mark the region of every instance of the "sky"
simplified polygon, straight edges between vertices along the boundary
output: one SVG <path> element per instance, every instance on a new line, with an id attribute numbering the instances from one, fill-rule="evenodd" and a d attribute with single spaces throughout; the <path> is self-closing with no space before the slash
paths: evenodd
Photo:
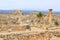
<path id="1" fill-rule="evenodd" d="M 60 0 L 0 0 L 0 10 L 17 10 L 15 9 L 23 10 L 47 10 L 51 8 L 54 10 L 52 11 L 60 11 Z"/>

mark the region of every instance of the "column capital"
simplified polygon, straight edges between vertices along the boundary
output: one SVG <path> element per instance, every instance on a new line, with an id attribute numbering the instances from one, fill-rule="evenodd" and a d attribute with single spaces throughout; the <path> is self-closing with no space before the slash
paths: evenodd
<path id="1" fill-rule="evenodd" d="M 49 11 L 52 11 L 54 9 L 49 9 Z"/>

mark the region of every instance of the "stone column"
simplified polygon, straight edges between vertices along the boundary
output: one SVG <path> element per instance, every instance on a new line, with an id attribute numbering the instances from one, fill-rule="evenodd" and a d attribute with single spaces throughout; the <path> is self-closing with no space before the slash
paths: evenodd
<path id="1" fill-rule="evenodd" d="M 49 9 L 49 26 L 53 25 L 52 24 L 52 9 Z"/>
<path id="2" fill-rule="evenodd" d="M 45 24 L 46 18 L 44 18 L 44 22 L 43 27 L 44 30 L 47 30 L 46 23 Z"/>

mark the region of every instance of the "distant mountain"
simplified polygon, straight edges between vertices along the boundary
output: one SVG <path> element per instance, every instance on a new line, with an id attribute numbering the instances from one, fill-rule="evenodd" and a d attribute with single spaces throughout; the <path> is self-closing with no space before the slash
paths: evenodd
<path id="1" fill-rule="evenodd" d="M 0 13 L 12 13 L 14 11 L 12 10 L 0 10 Z"/>
<path id="2" fill-rule="evenodd" d="M 12 13 L 14 10 L 0 10 L 0 14 L 6 14 L 4 13 L 8 14 Z M 22 10 L 23 13 L 26 14 L 36 11 L 34 10 Z M 48 11 L 39 11 L 43 13 L 48 13 Z M 59 10 L 57 13 L 56 11 L 52 13 L 59 14 L 60 14 Z"/>
<path id="3" fill-rule="evenodd" d="M 25 14 L 28 14 L 34 11 L 35 10 L 23 10 L 24 15 Z"/>
<path id="4" fill-rule="evenodd" d="M 0 10 L 0 15 L 2 13 L 3 14 L 8 13 L 8 14 L 13 12 L 15 10 Z M 31 13 L 29 12 L 34 12 L 31 10 L 23 10 L 22 12 L 26 14 Z"/>

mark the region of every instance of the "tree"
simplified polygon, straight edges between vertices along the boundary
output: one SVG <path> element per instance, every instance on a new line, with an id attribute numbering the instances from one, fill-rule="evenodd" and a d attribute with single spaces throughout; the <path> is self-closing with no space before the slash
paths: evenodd
<path id="1" fill-rule="evenodd" d="M 24 13 L 21 14 L 24 15 Z"/>
<path id="2" fill-rule="evenodd" d="M 41 19 L 43 15 L 40 11 L 37 15 L 37 17 Z"/>

